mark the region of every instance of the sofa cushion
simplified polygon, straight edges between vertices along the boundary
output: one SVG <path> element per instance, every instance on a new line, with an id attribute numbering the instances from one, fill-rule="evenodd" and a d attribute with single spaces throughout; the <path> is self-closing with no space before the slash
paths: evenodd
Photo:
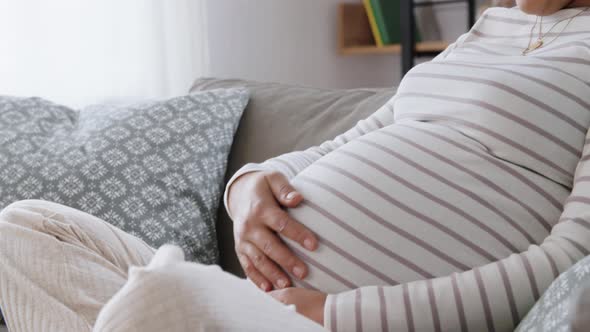
<path id="1" fill-rule="evenodd" d="M 272 157 L 288 152 L 305 149 L 331 139 L 354 126 L 356 122 L 370 115 L 392 97 L 395 92 L 394 88 L 380 89 L 364 89 L 342 90 L 322 89 L 273 83 L 264 83 L 232 79 L 223 79 L 203 78 L 196 81 L 191 89 L 192 92 L 216 88 L 224 88 L 243 86 L 249 89 L 251 93 L 250 101 L 242 118 L 231 150 L 226 180 L 243 165 L 250 162 L 260 162 Z M 235 274 L 243 275 L 234 251 L 232 224 L 224 209 L 220 207 L 217 226 L 222 267 Z"/>
<path id="2" fill-rule="evenodd" d="M 44 199 L 76 208 L 99 217 L 141 238 L 154 247 L 167 243 L 176 243 L 182 247 L 189 258 L 205 263 L 217 263 L 218 255 L 214 221 L 222 190 L 227 158 L 235 130 L 248 98 L 248 92 L 244 88 L 203 92 L 162 101 L 125 106 L 101 105 L 75 110 L 38 98 L 0 97 L 0 209 L 15 201 L 25 199 Z"/>

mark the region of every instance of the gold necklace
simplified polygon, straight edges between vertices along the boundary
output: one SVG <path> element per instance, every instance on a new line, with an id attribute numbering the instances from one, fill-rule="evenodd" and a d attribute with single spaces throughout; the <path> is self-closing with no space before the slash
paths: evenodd
<path id="1" fill-rule="evenodd" d="M 549 44 L 557 39 L 561 34 L 569 25 L 573 20 L 576 17 L 580 15 L 589 9 L 588 7 L 582 10 L 575 15 L 571 17 L 560 20 L 554 24 L 548 31 L 544 33 L 542 32 L 543 16 L 540 16 L 540 23 L 539 20 L 539 16 L 537 16 L 535 23 L 531 28 L 528 46 L 523 50 L 522 55 L 524 56 L 531 52 Z M 545 36 L 551 32 L 557 25 L 566 20 L 568 20 L 567 24 L 562 29 L 553 39 L 547 42 L 544 41 Z M 533 35 L 533 31 L 539 22 L 539 30 L 537 40 L 532 44 Z"/>

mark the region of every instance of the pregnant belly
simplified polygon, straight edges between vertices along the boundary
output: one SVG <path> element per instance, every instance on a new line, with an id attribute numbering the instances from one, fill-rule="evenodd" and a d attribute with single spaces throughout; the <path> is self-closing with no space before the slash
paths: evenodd
<path id="1" fill-rule="evenodd" d="M 310 267 L 309 277 L 297 286 L 315 288 L 327 292 L 338 292 L 367 285 L 389 285 L 441 276 L 470 269 L 506 257 L 512 253 L 524 251 L 532 243 L 541 243 L 561 214 L 561 204 L 569 193 L 565 188 L 535 173 L 493 157 L 483 146 L 451 129 L 437 125 L 419 122 L 408 122 L 402 125 L 395 124 L 359 138 L 328 154 L 301 172 L 291 183 L 306 199 L 299 208 L 290 209 L 289 213 L 316 233 L 320 239 L 320 248 L 314 252 L 307 251 L 290 241 L 286 241 Z"/>

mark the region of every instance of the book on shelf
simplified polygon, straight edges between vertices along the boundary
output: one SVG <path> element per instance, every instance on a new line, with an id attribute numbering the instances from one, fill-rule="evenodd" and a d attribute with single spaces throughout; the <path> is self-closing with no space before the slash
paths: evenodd
<path id="1" fill-rule="evenodd" d="M 382 47 L 384 45 L 381 33 L 377 23 L 372 5 L 371 0 L 363 0 L 363 2 L 367 15 L 370 25 L 373 36 L 378 47 Z"/>
<path id="2" fill-rule="evenodd" d="M 400 43 L 401 39 L 400 8 L 400 0 L 362 0 L 371 26 L 371 30 L 375 39 L 377 46 L 396 44 Z M 436 27 L 431 26 L 433 22 L 429 19 L 425 19 L 419 10 L 416 10 L 416 29 L 415 34 L 416 42 L 423 40 L 423 30 L 431 35 L 433 31 L 437 31 Z M 426 38 L 430 40 L 437 38 Z"/>

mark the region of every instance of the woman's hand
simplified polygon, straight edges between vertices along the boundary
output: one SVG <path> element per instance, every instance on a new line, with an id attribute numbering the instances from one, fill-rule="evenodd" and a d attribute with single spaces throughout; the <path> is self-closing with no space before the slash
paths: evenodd
<path id="1" fill-rule="evenodd" d="M 288 215 L 282 207 L 293 208 L 300 204 L 303 199 L 302 195 L 294 190 L 287 179 L 279 172 L 252 172 L 239 177 L 229 189 L 228 200 L 228 208 L 234 223 L 234 235 L 238 259 L 247 276 L 260 288 L 265 291 L 269 291 L 275 288 L 284 288 L 291 285 L 290 279 L 284 271 L 288 271 L 302 280 L 307 275 L 307 267 L 283 242 L 278 236 L 278 232 L 285 237 L 297 242 L 308 250 L 316 250 L 318 243 L 317 239 L 311 231 Z"/>
<path id="2" fill-rule="evenodd" d="M 286 289 L 271 291 L 270 295 L 277 300 L 287 305 L 295 305 L 298 313 L 305 316 L 323 326 L 324 316 L 324 306 L 327 298 L 327 294 L 313 290 L 301 288 L 286 288 Z"/>

